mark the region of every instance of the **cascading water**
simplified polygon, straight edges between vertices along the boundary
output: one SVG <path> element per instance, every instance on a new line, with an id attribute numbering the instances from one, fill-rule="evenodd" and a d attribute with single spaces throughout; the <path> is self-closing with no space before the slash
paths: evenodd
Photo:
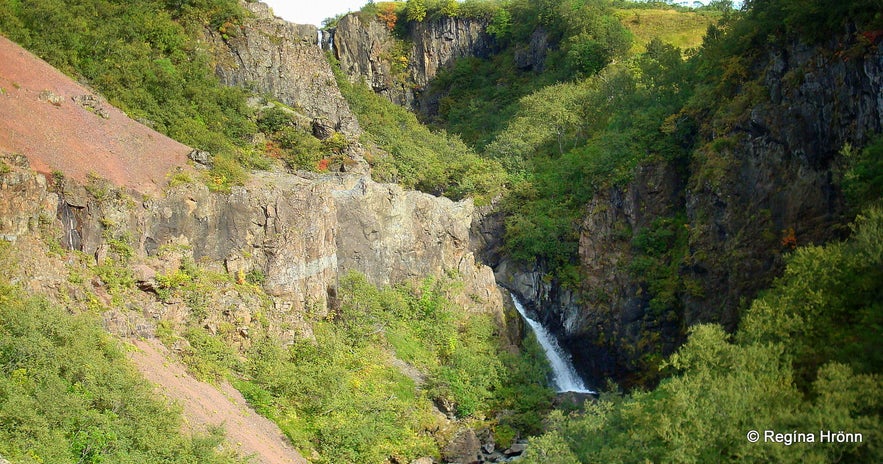
<path id="1" fill-rule="evenodd" d="M 569 356 L 559 345 L 554 336 L 550 333 L 538 322 L 528 316 L 522 304 L 515 296 L 511 294 L 515 307 L 534 332 L 538 341 L 544 350 L 553 372 L 553 383 L 558 392 L 596 393 L 587 388 L 580 377 L 576 372 Z"/>

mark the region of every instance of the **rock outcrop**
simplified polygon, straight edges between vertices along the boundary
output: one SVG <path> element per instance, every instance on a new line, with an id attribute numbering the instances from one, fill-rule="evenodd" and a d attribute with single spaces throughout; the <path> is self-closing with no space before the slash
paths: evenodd
<path id="1" fill-rule="evenodd" d="M 319 33 L 316 27 L 311 25 L 297 25 L 275 17 L 269 7 L 263 3 L 243 2 L 243 6 L 252 14 L 238 27 L 223 34 L 214 30 L 206 30 L 216 62 L 216 73 L 226 85 L 249 88 L 261 93 L 272 95 L 283 103 L 299 110 L 311 119 L 330 122 L 334 130 L 353 136 L 358 135 L 360 131 L 357 121 L 340 92 L 331 69 L 318 43 Z"/>
<path id="2" fill-rule="evenodd" d="M 342 17 L 335 29 L 327 32 L 325 42 L 333 42 L 333 51 L 343 70 L 353 81 L 364 81 L 377 93 L 397 104 L 413 109 L 420 107 L 419 97 L 422 91 L 443 67 L 451 65 L 458 58 L 470 56 L 487 57 L 493 50 L 493 39 L 485 32 L 486 24 L 483 20 L 445 17 L 407 24 L 407 41 L 396 39 L 386 24 L 375 18 L 357 14 L 350 14 Z"/>
<path id="3" fill-rule="evenodd" d="M 478 263 L 470 248 L 470 226 L 476 213 L 471 200 L 457 202 L 423 193 L 403 190 L 399 185 L 374 183 L 362 177 L 351 189 L 337 190 L 333 194 L 338 213 L 338 230 L 337 252 L 339 267 L 343 270 L 355 270 L 367 276 L 370 281 L 378 285 L 387 285 L 428 276 L 452 273 L 463 279 L 466 300 L 456 302 L 467 308 L 485 304 L 502 311 L 502 303 L 491 268 Z"/>
<path id="4" fill-rule="evenodd" d="M 0 157 L 0 222 L 0 239 L 14 244 L 21 235 L 37 232 L 41 225 L 54 221 L 57 209 L 58 199 L 57 195 L 47 190 L 47 182 L 45 176 L 28 171 L 28 159 L 22 155 L 8 155 Z"/>
<path id="5" fill-rule="evenodd" d="M 844 50 L 860 47 L 849 38 L 826 46 L 812 46 L 796 43 L 770 50 L 767 56 L 758 60 L 756 80 L 769 93 L 744 111 L 727 134 L 717 134 L 696 152 L 689 167 L 654 161 L 640 166 L 629 184 L 601 191 L 588 203 L 580 230 L 579 256 L 585 278 L 581 289 L 565 290 L 553 280 L 543 279 L 544 269 L 526 269 L 503 260 L 495 267 L 498 278 L 536 308 L 545 309 L 544 321 L 557 330 L 563 344 L 571 350 L 576 365 L 590 381 L 611 377 L 629 385 L 653 380 L 646 375 L 656 361 L 673 351 L 685 339 L 687 327 L 700 322 L 716 322 L 734 330 L 741 310 L 762 289 L 768 287 L 784 267 L 783 254 L 795 246 L 821 243 L 841 236 L 846 211 L 834 177 L 844 145 L 862 146 L 883 129 L 883 55 L 880 45 L 869 46 L 861 56 L 848 57 Z M 687 246 L 672 262 L 679 283 L 668 309 L 662 313 L 651 310 L 652 289 L 646 284 L 647 276 L 636 274 L 631 265 L 638 251 L 632 239 L 659 219 L 676 217 Z"/>
<path id="6" fill-rule="evenodd" d="M 277 306 L 295 314 L 309 307 L 325 308 L 335 293 L 338 276 L 350 271 L 358 271 L 377 285 L 389 285 L 430 276 L 456 274 L 464 280 L 466 290 L 462 304 L 480 310 L 484 304 L 492 311 L 502 312 L 502 302 L 490 268 L 478 264 L 469 249 L 469 228 L 474 213 L 471 200 L 456 202 L 413 191 L 406 191 L 395 185 L 374 183 L 368 178 L 349 175 L 304 178 L 286 174 L 256 173 L 246 186 L 233 188 L 230 194 L 212 193 L 204 186 L 193 184 L 171 188 L 165 198 L 145 201 L 134 208 L 127 207 L 126 202 L 96 201 L 81 187 L 70 185 L 62 194 L 60 214 L 63 218 L 65 246 L 81 250 L 90 255 L 100 254 L 106 240 L 107 223 L 132 234 L 137 249 L 152 256 L 165 245 L 186 245 L 194 258 L 236 275 L 257 271 L 265 276 L 264 289 L 278 299 Z"/>

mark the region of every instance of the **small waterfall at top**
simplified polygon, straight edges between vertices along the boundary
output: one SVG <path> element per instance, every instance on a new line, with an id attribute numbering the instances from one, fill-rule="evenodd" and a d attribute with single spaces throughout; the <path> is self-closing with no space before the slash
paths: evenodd
<path id="1" fill-rule="evenodd" d="M 528 316 L 522 304 L 515 296 L 510 293 L 515 306 L 518 311 L 534 332 L 538 341 L 544 350 L 553 371 L 553 383 L 558 392 L 596 393 L 587 388 L 580 377 L 576 372 L 569 356 L 559 345 L 554 336 L 550 333 L 538 322 Z"/>

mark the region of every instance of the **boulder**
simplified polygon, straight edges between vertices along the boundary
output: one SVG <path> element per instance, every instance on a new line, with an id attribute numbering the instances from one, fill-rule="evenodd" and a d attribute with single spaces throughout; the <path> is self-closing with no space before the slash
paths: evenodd
<path id="1" fill-rule="evenodd" d="M 514 443 L 508 448 L 503 452 L 507 456 L 513 456 L 523 454 L 526 449 L 527 444 L 523 443 Z"/>
<path id="2" fill-rule="evenodd" d="M 474 431 L 469 428 L 463 428 L 454 437 L 442 450 L 442 457 L 445 462 L 449 463 L 468 464 L 478 462 L 481 451 L 481 444 Z"/>
<path id="3" fill-rule="evenodd" d="M 212 157 L 211 153 L 202 150 L 194 149 L 188 153 L 188 158 L 197 164 L 208 168 L 212 168 Z"/>
<path id="4" fill-rule="evenodd" d="M 333 136 L 335 132 L 335 128 L 333 124 L 329 120 L 322 118 L 314 118 L 311 125 L 313 135 L 317 138 L 321 140 L 325 140 Z"/>

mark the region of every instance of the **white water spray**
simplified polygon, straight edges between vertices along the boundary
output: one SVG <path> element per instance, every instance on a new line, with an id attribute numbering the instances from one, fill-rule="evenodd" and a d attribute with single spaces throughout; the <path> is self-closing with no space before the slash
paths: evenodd
<path id="1" fill-rule="evenodd" d="M 559 346 L 555 337 L 551 334 L 538 322 L 528 317 L 522 304 L 515 296 L 510 293 L 515 307 L 534 332 L 548 359 L 553 372 L 553 383 L 558 392 L 596 393 L 587 388 L 575 370 L 569 355 Z"/>

